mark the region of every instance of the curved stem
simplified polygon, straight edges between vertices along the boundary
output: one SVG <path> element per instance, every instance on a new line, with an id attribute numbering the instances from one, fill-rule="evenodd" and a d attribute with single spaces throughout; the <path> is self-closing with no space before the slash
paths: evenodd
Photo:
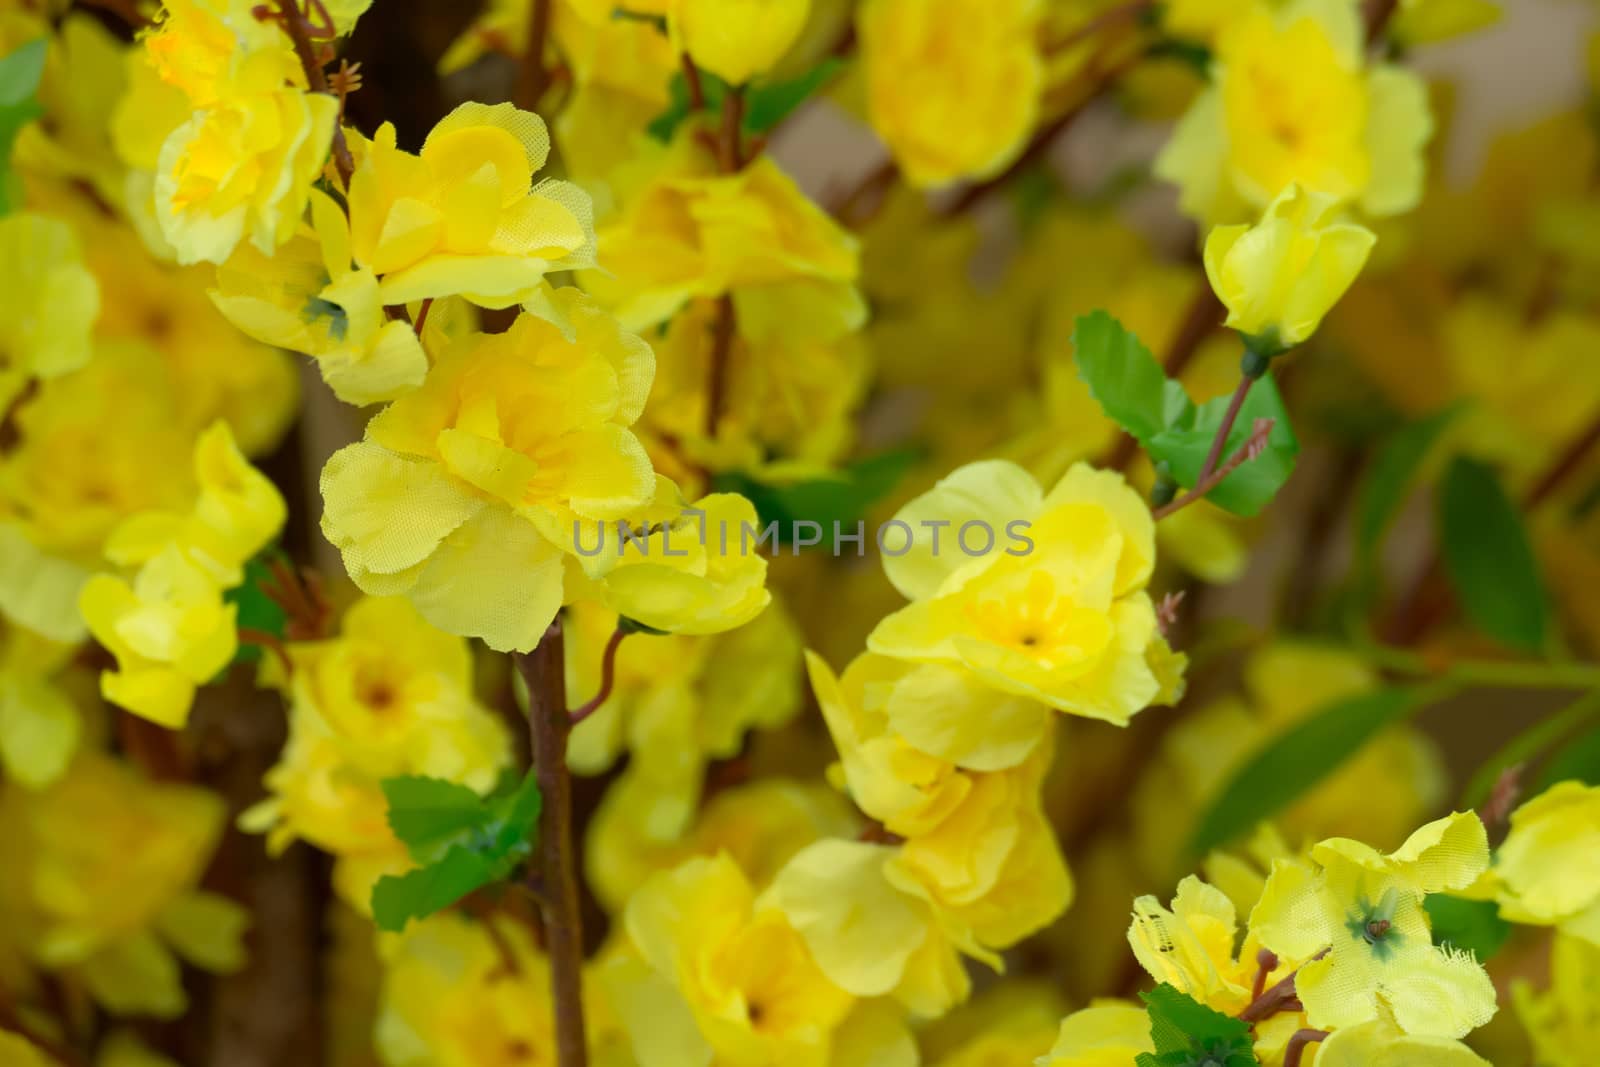
<path id="1" fill-rule="evenodd" d="M 1259 419 L 1249 438 L 1223 465 L 1204 474 L 1191 491 L 1152 512 L 1154 518 L 1158 521 L 1203 498 L 1247 462 L 1258 457 L 1266 447 L 1268 439 L 1275 423 L 1273 419 Z"/>
<path id="2" fill-rule="evenodd" d="M 1256 379 L 1249 375 L 1242 375 L 1239 384 L 1236 388 L 1198 477 L 1198 482 L 1204 482 L 1217 468 L 1221 461 L 1226 444 L 1247 397 Z"/>
<path id="3" fill-rule="evenodd" d="M 620 622 L 607 641 L 602 656 L 602 670 L 600 687 L 596 696 L 571 712 L 571 721 L 573 725 L 581 722 L 603 705 L 610 696 L 614 688 L 616 659 L 621 642 L 632 631 L 624 629 Z"/>
<path id="4" fill-rule="evenodd" d="M 535 774 L 542 796 L 538 846 L 544 892 L 540 900 L 550 972 L 558 1067 L 587 1067 L 587 1055 L 581 979 L 583 952 L 575 851 L 573 843 L 573 806 L 571 780 L 565 753 L 572 720 L 567 714 L 563 630 L 558 616 L 532 652 L 513 656 L 528 686 L 529 718 Z"/>
<path id="5" fill-rule="evenodd" d="M 1297 969 L 1258 996 L 1238 1014 L 1237 1019 L 1253 1023 L 1261 1021 L 1289 1008 L 1298 999 L 1296 987 Z M 1314 962 L 1326 956 L 1331 949 L 1324 949 L 1307 962 Z"/>
<path id="6" fill-rule="evenodd" d="M 1309 1045 L 1325 1041 L 1331 1034 L 1327 1031 L 1308 1028 L 1303 1028 L 1292 1035 L 1285 1047 L 1284 1067 L 1299 1067 Z"/>

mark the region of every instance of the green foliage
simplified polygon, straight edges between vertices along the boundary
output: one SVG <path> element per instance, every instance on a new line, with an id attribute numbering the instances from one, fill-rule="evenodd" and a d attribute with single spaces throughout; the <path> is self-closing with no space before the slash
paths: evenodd
<path id="1" fill-rule="evenodd" d="M 1510 768 L 1526 765 L 1554 747 L 1600 713 L 1600 693 L 1589 693 L 1559 712 L 1545 718 L 1513 738 L 1475 772 L 1463 796 L 1461 806 L 1465 809 L 1479 808 L 1488 801 L 1497 781 Z M 1574 777 L 1586 779 L 1581 755 L 1573 762 L 1573 756 L 1583 751 L 1584 739 L 1580 738 L 1550 760 L 1544 772 L 1545 777 L 1554 771 L 1563 775 L 1549 780 L 1546 784 Z M 1590 758 L 1595 761 L 1590 768 L 1590 773 L 1600 772 L 1600 742 L 1595 742 L 1597 749 Z"/>
<path id="2" fill-rule="evenodd" d="M 1169 378 L 1148 349 L 1113 317 L 1101 310 L 1078 319 L 1073 339 L 1079 373 L 1106 414 L 1142 444 L 1155 462 L 1164 462 L 1178 485 L 1192 489 L 1197 482 L 1206 458 L 1221 427 L 1231 398 L 1220 396 L 1197 407 L 1178 381 Z M 1209 492 L 1207 500 L 1245 517 L 1259 512 L 1291 476 L 1300 447 L 1277 386 L 1267 377 L 1253 386 L 1225 443 L 1224 460 L 1244 446 L 1259 418 L 1270 418 L 1275 422 L 1264 453 L 1242 466 Z"/>
<path id="3" fill-rule="evenodd" d="M 1537 794 L 1562 781 L 1574 780 L 1589 785 L 1600 785 L 1600 728 L 1576 736 L 1567 746 L 1556 751 L 1542 769 L 1536 781 L 1533 792 Z"/>
<path id="4" fill-rule="evenodd" d="M 1380 730 L 1409 716 L 1426 703 L 1427 690 L 1393 688 L 1376 690 L 1334 702 L 1271 740 L 1251 756 L 1235 773 L 1199 821 L 1190 841 L 1190 852 L 1199 855 L 1230 841 L 1282 810 L 1338 768 Z"/>
<path id="5" fill-rule="evenodd" d="M 21 201 L 19 184 L 9 165 L 15 141 L 23 128 L 43 113 L 36 96 L 47 55 L 49 39 L 42 37 L 22 45 L 0 59 L 0 214 L 8 213 Z"/>
<path id="6" fill-rule="evenodd" d="M 1511 934 L 1512 926 L 1500 917 L 1498 907 L 1493 901 L 1478 901 L 1442 894 L 1430 894 L 1423 902 L 1431 922 L 1434 943 L 1472 952 L 1481 963 L 1497 954 Z"/>
<path id="7" fill-rule="evenodd" d="M 287 615 L 283 607 L 266 593 L 262 585 L 271 579 L 270 562 L 273 558 L 282 556 L 281 550 L 273 545 L 246 563 L 243 583 L 225 593 L 226 602 L 236 605 L 236 626 L 241 629 L 248 629 L 267 634 L 282 640 L 286 636 Z M 241 643 L 235 655 L 235 662 L 254 662 L 260 658 L 262 650 L 258 645 Z"/>
<path id="8" fill-rule="evenodd" d="M 720 492 L 737 492 L 751 501 L 763 526 L 775 521 L 779 522 L 780 545 L 785 545 L 797 522 L 814 522 L 822 528 L 820 547 L 834 548 L 834 523 L 846 534 L 852 534 L 871 507 L 890 493 L 921 455 L 917 449 L 907 448 L 888 451 L 850 464 L 832 476 L 780 484 L 764 483 L 740 472 L 726 472 L 713 477 L 713 490 Z"/>
<path id="9" fill-rule="evenodd" d="M 745 102 L 741 130 L 746 135 L 765 134 L 777 126 L 821 87 L 834 78 L 844 66 L 844 60 L 838 57 L 830 57 L 793 79 L 749 86 L 745 90 Z M 670 141 L 679 127 L 694 112 L 687 80 L 683 72 L 675 72 L 669 86 L 669 103 L 667 108 L 646 127 L 653 138 L 663 143 Z M 703 100 L 703 112 L 714 114 L 720 111 L 730 87 L 713 73 L 702 70 L 698 72 Z"/>
<path id="10" fill-rule="evenodd" d="M 1163 983 L 1150 992 L 1139 994 L 1146 1004 L 1155 1052 L 1139 1054 L 1135 1067 L 1257 1067 L 1250 1024 L 1216 1011 L 1195 1001 L 1169 984 Z"/>
<path id="11" fill-rule="evenodd" d="M 1443 562 L 1467 614 L 1480 630 L 1511 647 L 1535 653 L 1545 650 L 1550 632 L 1550 609 L 1531 544 L 1521 516 L 1492 469 L 1465 456 L 1454 459 L 1439 490 L 1438 513 Z"/>
<path id="12" fill-rule="evenodd" d="M 1446 429 L 1461 411 L 1460 406 L 1452 406 L 1421 420 L 1406 425 L 1395 432 L 1383 443 L 1360 490 L 1355 509 L 1355 531 L 1357 555 L 1363 561 L 1370 561 L 1423 464 Z"/>
<path id="13" fill-rule="evenodd" d="M 424 918 L 453 904 L 477 889 L 505 880 L 531 853 L 533 832 L 541 807 L 541 795 L 531 772 L 525 779 L 486 798 L 459 784 L 417 775 L 387 779 L 381 784 L 388 804 L 388 823 L 419 867 L 403 876 L 384 876 L 373 889 L 372 900 L 374 916 L 380 929 L 398 933 L 413 918 Z"/>

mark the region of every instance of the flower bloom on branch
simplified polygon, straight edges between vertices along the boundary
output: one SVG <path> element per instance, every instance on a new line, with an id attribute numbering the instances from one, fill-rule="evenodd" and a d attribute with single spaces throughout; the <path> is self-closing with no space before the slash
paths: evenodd
<path id="1" fill-rule="evenodd" d="M 943 186 L 959 180 L 983 179 L 997 173 L 1020 154 L 1036 122 L 1046 68 L 1037 41 L 1041 4 L 1034 0 L 957 0 L 953 3 L 931 4 L 923 0 L 866 0 L 855 16 L 866 80 L 868 116 L 875 131 L 884 139 L 906 179 L 917 187 Z"/>
<path id="2" fill-rule="evenodd" d="M 1235 222 L 1268 204 L 1290 184 L 1299 183 L 1378 218 L 1408 212 L 1420 201 L 1425 173 L 1423 150 L 1434 129 L 1424 83 L 1417 75 L 1390 65 L 1368 63 L 1359 6 L 1346 0 L 1295 0 L 1275 9 L 1263 3 L 1221 32 L 1216 44 L 1211 84 L 1191 105 L 1155 166 L 1158 175 L 1180 186 L 1183 211 L 1204 223 Z"/>
<path id="3" fill-rule="evenodd" d="M 891 581 L 912 603 L 882 620 L 869 636 L 868 648 L 882 655 L 914 662 L 942 663 L 967 669 L 990 688 L 1044 702 L 1064 712 L 1124 725 L 1145 706 L 1174 699 L 1182 671 L 1157 627 L 1154 605 L 1146 589 L 1154 564 L 1154 524 L 1147 506 L 1119 475 L 1076 464 L 1047 494 L 1024 469 L 1003 461 L 985 461 L 962 467 L 899 511 L 895 520 L 912 533 L 907 551 L 885 554 L 884 566 Z M 960 547 L 962 538 L 983 538 L 983 530 L 1009 532 L 1019 520 L 1026 523 L 1032 550 L 1018 553 L 997 537 L 976 557 Z"/>
<path id="4" fill-rule="evenodd" d="M 811 7 L 810 0 L 670 0 L 668 7 L 668 30 L 674 42 L 700 68 L 709 71 L 735 87 L 771 70 L 795 42 L 805 25 Z"/>

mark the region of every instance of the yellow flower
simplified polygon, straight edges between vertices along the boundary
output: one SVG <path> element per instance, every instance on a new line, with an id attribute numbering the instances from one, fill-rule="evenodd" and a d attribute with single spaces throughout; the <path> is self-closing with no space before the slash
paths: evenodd
<path id="1" fill-rule="evenodd" d="M 352 268 L 349 225 L 342 209 L 320 190 L 310 193 L 314 235 L 302 233 L 270 257 L 243 245 L 219 268 L 210 299 L 233 324 L 255 340 L 311 355 L 336 396 L 349 403 L 361 405 L 390 400 L 421 383 L 429 366 L 421 341 L 407 320 L 387 318 L 376 277 L 371 270 Z"/>
<path id="2" fill-rule="evenodd" d="M 935 1067 L 991 1067 L 1033 1064 L 1047 1053 L 1055 1040 L 1064 1008 L 1063 996 L 1052 980 L 1017 977 L 982 994 L 944 1018 L 921 1030 L 919 1035 L 925 1061 Z"/>
<path id="3" fill-rule="evenodd" d="M 56 219 L 29 213 L 17 213 L 0 220 L 0 336 L 0 412 L 6 411 L 31 379 L 58 377 L 85 365 L 90 357 L 90 334 L 100 307 L 99 286 L 83 264 L 78 243 L 69 227 Z"/>
<path id="4" fill-rule="evenodd" d="M 964 0 L 935 6 L 920 0 L 868 0 L 858 10 L 856 22 L 865 70 L 868 112 L 873 127 L 889 147 L 906 179 L 919 188 L 995 175 L 1019 154 L 1035 124 L 1045 71 L 1036 36 L 1040 4 L 1035 0 Z"/>
<path id="5" fill-rule="evenodd" d="M 268 849 L 276 853 L 301 838 L 339 857 L 335 886 L 352 905 L 365 912 L 376 876 L 408 867 L 405 848 L 389 831 L 382 779 L 415 774 L 459 782 L 480 793 L 491 791 L 510 759 L 510 741 L 498 716 L 474 700 L 471 657 L 466 641 L 431 628 L 404 599 L 366 598 L 347 610 L 337 638 L 289 645 L 292 671 L 284 683 L 291 701 L 290 738 L 279 761 L 265 776 L 270 797 L 244 814 L 240 823 L 253 832 L 268 832 Z"/>
<path id="6" fill-rule="evenodd" d="M 1383 1020 L 1340 1029 L 1320 1045 L 1314 1062 L 1320 1067 L 1491 1067 L 1490 1063 L 1459 1041 L 1435 1037 L 1406 1035 L 1391 1022 Z"/>
<path id="7" fill-rule="evenodd" d="M 237 647 L 234 606 L 224 602 L 223 592 L 242 581 L 244 563 L 276 536 L 286 517 L 285 503 L 271 482 L 249 465 L 237 449 L 226 424 L 219 422 L 196 442 L 194 465 L 200 492 L 189 514 L 155 512 L 131 517 L 113 533 L 106 547 L 107 557 L 119 565 L 139 567 L 132 581 L 109 574 L 96 574 L 82 588 L 78 604 L 91 633 L 117 658 L 117 670 L 102 672 L 101 689 L 106 699 L 160 724 L 177 729 L 185 723 L 197 688 L 211 680 L 230 662 Z"/>
<path id="8" fill-rule="evenodd" d="M 73 647 L 49 641 L 27 631 L 0 625 L 0 766 L 8 777 L 26 788 L 37 789 L 55 782 L 64 772 L 77 749 L 83 729 L 81 713 L 55 677 L 72 655 Z"/>
<path id="9" fill-rule="evenodd" d="M 711 72 L 731 85 L 739 86 L 772 69 L 795 42 L 806 22 L 811 0 L 670 0 L 669 27 L 675 43 L 700 68 Z"/>
<path id="10" fill-rule="evenodd" d="M 391 1067 L 432 1067 L 443 1064 L 541 1064 L 553 1061 L 554 1031 L 550 1016 L 550 968 L 525 925 L 501 913 L 488 915 L 480 923 L 448 911 L 431 917 L 385 947 L 382 983 L 373 1038 L 383 1062 Z M 592 1047 L 596 1003 L 587 1003 Z"/>
<path id="11" fill-rule="evenodd" d="M 1600 1010 L 1593 992 L 1600 981 L 1600 944 L 1559 932 L 1555 937 L 1550 959 L 1550 981 L 1548 989 L 1536 993 L 1526 979 L 1517 979 L 1512 986 L 1512 998 L 1518 1014 L 1534 1045 L 1539 1063 L 1554 1067 L 1587 1067 L 1600 1036 Z"/>
<path id="12" fill-rule="evenodd" d="M 346 569 L 359 587 L 375 595 L 406 595 L 428 621 L 448 632 L 480 637 L 499 651 L 536 645 L 563 601 L 564 552 L 579 524 L 627 516 L 654 497 L 657 482 L 642 446 L 628 428 L 639 416 L 653 376 L 653 355 L 643 340 L 622 331 L 581 292 L 562 288 L 551 297 L 565 319 L 555 323 L 524 314 L 503 335 L 464 335 L 441 354 L 422 386 L 402 397 L 368 424 L 365 440 L 335 453 L 322 472 L 323 532 L 343 554 Z"/>
<path id="13" fill-rule="evenodd" d="M 30 1040 L 8 1030 L 0 1031 L 0 1059 L 11 1067 L 61 1067 L 59 1061 L 49 1056 Z"/>
<path id="14" fill-rule="evenodd" d="M 971 982 L 959 953 L 961 947 L 942 926 L 927 899 L 891 881 L 887 871 L 893 848 L 863 842 L 832 839 L 817 842 L 794 855 L 778 874 L 765 898 L 783 911 L 828 979 L 858 997 L 892 996 L 920 1017 L 940 1016 L 969 995 Z"/>
<path id="15" fill-rule="evenodd" d="M 504 308 L 528 299 L 549 271 L 586 267 L 593 263 L 594 238 L 589 197 L 570 183 L 549 179 L 534 184 L 533 175 L 545 164 L 550 142 L 542 119 L 508 104 L 467 103 L 456 108 L 433 128 L 417 156 L 397 148 L 394 126 L 385 123 L 365 150 L 348 192 L 354 262 L 380 278 L 380 298 L 388 306 L 459 294 L 484 307 Z"/>
<path id="16" fill-rule="evenodd" d="M 21 866 L 0 876 L 21 880 L 27 914 L 17 917 L 34 961 L 51 969 L 72 969 L 94 998 L 114 1013 L 177 1017 L 186 1004 L 177 955 L 207 970 L 226 973 L 243 963 L 241 937 L 248 919 L 241 907 L 222 897 L 195 889 L 221 833 L 226 813 L 220 798 L 194 786 L 149 782 L 127 767 L 101 755 L 84 752 L 65 776 L 45 791 L 29 792 L 12 785 L 0 791 L 0 836 L 23 845 Z"/>
<path id="17" fill-rule="evenodd" d="M 1217 888 L 1191 875 L 1181 881 L 1169 911 L 1153 896 L 1143 896 L 1134 901 L 1134 919 L 1127 936 L 1136 958 L 1156 982 L 1168 984 L 1195 1000 L 1225 1014 L 1236 1015 L 1252 1001 L 1252 984 L 1259 969 L 1256 957 L 1260 946 L 1252 931 L 1240 943 L 1234 903 Z M 1269 977 L 1269 984 L 1292 972 L 1299 961 L 1283 960 Z"/>
<path id="18" fill-rule="evenodd" d="M 829 322 L 863 315 L 854 284 L 859 270 L 857 241 L 808 198 L 769 156 L 760 156 L 734 175 L 719 175 L 712 159 L 686 130 L 674 143 L 640 162 L 645 176 L 621 189 L 622 211 L 599 228 L 598 257 L 605 271 L 584 274 L 583 283 L 631 329 L 642 329 L 669 319 L 693 297 L 713 297 L 788 284 L 806 287 L 814 312 Z"/>
<path id="19" fill-rule="evenodd" d="M 1574 780 L 1559 783 L 1518 808 L 1511 816 L 1511 831 L 1497 853 L 1492 875 L 1502 915 L 1511 922 L 1555 926 L 1600 946 L 1600 786 L 1587 786 Z"/>
<path id="20" fill-rule="evenodd" d="M 1295 984 L 1311 1027 L 1322 1029 L 1353 1027 L 1379 1018 L 1388 1009 L 1406 1035 L 1457 1039 L 1492 1018 L 1497 999 L 1489 976 L 1470 954 L 1434 946 L 1423 900 L 1428 893 L 1468 888 L 1488 869 L 1489 857 L 1485 829 L 1476 815 L 1459 813 L 1421 827 L 1396 852 L 1386 855 L 1351 839 L 1332 839 L 1316 844 L 1311 853 L 1321 872 L 1296 864 L 1277 864 L 1251 918 L 1251 928 L 1265 946 L 1285 958 L 1307 959 L 1327 949 L 1326 954 L 1302 966 Z"/>
<path id="21" fill-rule="evenodd" d="M 1293 183 L 1357 206 L 1368 215 L 1385 216 L 1408 212 L 1420 199 L 1424 174 L 1423 149 L 1433 129 L 1424 85 L 1418 77 L 1391 65 L 1366 66 L 1363 24 L 1356 6 L 1344 0 L 1294 0 L 1275 10 L 1263 5 L 1227 28 L 1217 40 L 1213 84 L 1192 104 L 1156 165 L 1157 174 L 1180 185 L 1184 212 L 1207 223 L 1232 222 L 1269 203 Z"/>
<path id="22" fill-rule="evenodd" d="M 1062 1020 L 1056 1044 L 1046 1056 L 1037 1061 L 1043 1067 L 1126 1067 L 1142 1054 L 1154 1052 L 1148 1013 L 1142 1006 L 1114 1000 L 1102 1000 L 1078 1011 Z"/>
<path id="23" fill-rule="evenodd" d="M 340 108 L 334 97 L 291 89 L 228 96 L 197 111 L 162 143 L 154 189 L 157 222 L 181 263 L 224 262 L 243 239 L 247 239 L 268 256 L 291 237 L 303 214 L 310 188 L 325 162 Z"/>
<path id="24" fill-rule="evenodd" d="M 1219 226 L 1212 230 L 1205 243 L 1204 260 L 1209 282 L 1229 312 L 1227 324 L 1269 355 L 1305 342 L 1358 276 L 1377 238 L 1361 225 L 1334 221 L 1335 200 L 1291 184 L 1274 200 L 1256 226 Z"/>
<path id="25" fill-rule="evenodd" d="M 172 0 L 163 4 L 161 18 L 142 39 L 150 63 L 163 82 L 180 89 L 196 108 L 208 108 L 233 93 L 273 90 L 287 82 L 303 83 L 304 75 L 287 36 L 275 20 L 258 18 L 249 0 Z"/>
<path id="26" fill-rule="evenodd" d="M 1175 36 L 1208 42 L 1212 41 L 1226 28 L 1251 15 L 1263 6 L 1261 0 L 1173 0 L 1161 10 L 1162 26 Z"/>
<path id="27" fill-rule="evenodd" d="M 1154 524 L 1148 508 L 1118 475 L 1076 464 L 1047 495 L 1025 470 L 1003 461 L 986 461 L 962 467 L 902 509 L 885 529 L 885 569 L 892 583 L 913 602 L 880 622 L 868 639 L 869 650 L 894 658 L 964 667 L 993 689 L 1044 702 L 1062 711 L 1124 725 L 1138 710 L 1171 697 L 1156 670 L 1165 648 L 1146 587 L 1154 562 Z"/>
<path id="28" fill-rule="evenodd" d="M 598 557 L 584 562 L 599 574 L 596 591 L 601 602 L 622 617 L 661 632 L 694 635 L 719 633 L 744 625 L 765 609 L 771 598 L 765 586 L 767 562 L 752 542 L 761 530 L 753 504 L 737 493 L 718 493 L 701 498 L 677 516 L 646 527 L 644 538 L 635 541 L 615 524 L 608 539 L 604 523 L 593 524 L 593 533 L 577 533 L 579 552 L 587 553 L 586 537 L 596 536 Z"/>
<path id="29" fill-rule="evenodd" d="M 616 986 L 647 985 L 649 994 L 636 987 L 631 994 L 641 1006 L 648 994 L 655 1011 L 624 1011 L 624 1023 L 634 1032 L 636 1050 L 643 1039 L 664 1046 L 647 1059 L 651 1064 L 714 1063 L 737 1067 L 776 1063 L 822 1066 L 830 1062 L 831 1036 L 853 1007 L 853 998 L 827 979 L 781 911 L 756 899 L 749 882 L 728 856 L 696 858 L 650 879 L 629 901 L 625 915 L 627 934 L 650 971 Z M 613 993 L 620 1006 L 627 1006 L 627 997 Z"/>

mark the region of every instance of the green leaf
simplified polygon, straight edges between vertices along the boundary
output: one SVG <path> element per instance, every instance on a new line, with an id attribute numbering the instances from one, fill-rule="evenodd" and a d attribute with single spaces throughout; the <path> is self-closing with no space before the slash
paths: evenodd
<path id="1" fill-rule="evenodd" d="M 1254 1053 L 1251 1024 L 1216 1011 L 1192 999 L 1169 984 L 1163 983 L 1150 992 L 1139 994 L 1146 1005 L 1155 1053 L 1141 1053 L 1136 1060 L 1137 1067 L 1258 1067 L 1259 1062 Z"/>
<path id="2" fill-rule="evenodd" d="M 1475 772 L 1463 796 L 1461 806 L 1465 811 L 1482 807 L 1489 799 L 1497 781 L 1510 768 L 1527 764 L 1572 734 L 1600 712 L 1600 693 L 1589 693 L 1555 714 L 1548 716 L 1517 735 L 1500 749 Z M 1550 762 L 1555 763 L 1559 756 Z"/>
<path id="3" fill-rule="evenodd" d="M 388 806 L 387 819 L 390 827 L 417 862 L 427 863 L 464 835 L 484 832 L 493 819 L 493 814 L 479 795 L 468 787 L 452 782 L 418 775 L 385 779 L 381 784 Z"/>
<path id="4" fill-rule="evenodd" d="M 1279 812 L 1333 772 L 1383 728 L 1404 719 L 1428 702 L 1429 690 L 1392 688 L 1376 690 L 1336 701 L 1268 741 L 1237 769 L 1200 819 L 1188 845 L 1192 854 L 1199 855 L 1225 844 Z"/>
<path id="5" fill-rule="evenodd" d="M 381 782 L 388 805 L 388 823 L 420 868 L 400 876 L 383 876 L 374 888 L 371 903 L 381 929 L 399 931 L 412 919 L 425 917 L 454 903 L 471 892 L 509 877 L 531 852 L 533 832 L 541 809 L 541 796 L 532 772 L 487 798 L 458 783 L 419 776 L 394 777 Z"/>
<path id="6" fill-rule="evenodd" d="M 10 161 L 15 140 L 23 128 L 43 113 L 36 96 L 48 53 L 48 38 L 40 37 L 19 47 L 0 59 L 0 214 L 9 212 L 20 199 L 19 183 L 11 170 Z"/>
<path id="7" fill-rule="evenodd" d="M 1545 650 L 1550 629 L 1548 601 L 1522 518 L 1492 469 L 1465 456 L 1454 459 L 1440 488 L 1438 503 L 1440 536 L 1444 565 L 1469 617 L 1480 630 L 1511 647 L 1535 653 Z"/>
<path id="8" fill-rule="evenodd" d="M 827 58 L 806 72 L 790 80 L 751 87 L 747 92 L 743 129 L 749 133 L 760 134 L 775 128 L 819 88 L 834 78 L 845 67 L 845 60 L 836 56 Z"/>
<path id="9" fill-rule="evenodd" d="M 1222 453 L 1224 462 L 1246 444 L 1258 419 L 1274 420 L 1265 452 L 1243 464 L 1207 494 L 1207 500 L 1235 514 L 1247 517 L 1259 513 L 1291 476 L 1300 447 L 1277 385 L 1270 377 L 1263 377 L 1251 388 L 1230 431 Z M 1153 460 L 1167 462 L 1175 479 L 1184 487 L 1193 489 L 1231 402 L 1231 397 L 1218 397 L 1200 406 L 1191 418 L 1157 434 L 1145 443 Z"/>
<path id="10" fill-rule="evenodd" d="M 374 887 L 371 900 L 375 920 L 379 928 L 388 932 L 401 932 L 410 920 L 425 918 L 454 904 L 473 891 L 500 879 L 509 871 L 484 854 L 458 846 L 450 849 L 433 863 L 399 876 L 384 875 Z"/>
<path id="11" fill-rule="evenodd" d="M 1096 311 L 1077 320 L 1073 338 L 1078 373 L 1109 418 L 1143 443 L 1168 428 L 1184 424 L 1194 416 L 1194 406 L 1181 384 L 1168 378 L 1160 364 L 1134 334 L 1105 311 Z"/>
<path id="12" fill-rule="evenodd" d="M 1446 408 L 1422 420 L 1408 424 L 1391 435 L 1382 445 L 1360 490 L 1356 508 L 1356 545 L 1358 555 L 1365 559 L 1371 558 L 1418 472 L 1442 434 L 1463 408 L 1459 405 Z"/>
<path id="13" fill-rule="evenodd" d="M 918 449 L 903 447 L 855 462 L 832 476 L 782 484 L 763 483 L 741 472 L 725 472 L 712 478 L 715 492 L 738 492 L 751 501 L 763 526 L 776 521 L 779 525 L 779 546 L 787 545 L 797 522 L 814 522 L 820 526 L 822 539 L 818 547 L 837 549 L 833 536 L 835 522 L 846 535 L 855 533 L 857 524 L 876 503 L 887 496 L 922 455 Z"/>
<path id="14" fill-rule="evenodd" d="M 237 586 L 225 592 L 225 601 L 236 606 L 236 624 L 238 628 L 253 630 L 271 635 L 281 640 L 286 636 L 287 614 L 282 606 L 264 591 L 263 582 L 271 579 L 270 560 L 282 554 L 280 549 L 273 545 L 247 562 L 244 568 L 244 580 Z M 240 643 L 234 659 L 238 662 L 256 662 L 263 652 L 259 645 Z"/>
<path id="15" fill-rule="evenodd" d="M 1578 736 L 1569 744 L 1555 753 L 1542 769 L 1532 791 L 1535 795 L 1562 781 L 1575 780 L 1591 786 L 1600 784 L 1600 728 Z"/>
<path id="16" fill-rule="evenodd" d="M 1431 894 L 1425 898 L 1424 905 L 1431 922 L 1434 943 L 1441 946 L 1448 945 L 1460 950 L 1473 952 L 1481 964 L 1496 955 L 1512 933 L 1512 926 L 1499 916 L 1498 905 L 1491 901 L 1472 900 L 1443 894 Z"/>

